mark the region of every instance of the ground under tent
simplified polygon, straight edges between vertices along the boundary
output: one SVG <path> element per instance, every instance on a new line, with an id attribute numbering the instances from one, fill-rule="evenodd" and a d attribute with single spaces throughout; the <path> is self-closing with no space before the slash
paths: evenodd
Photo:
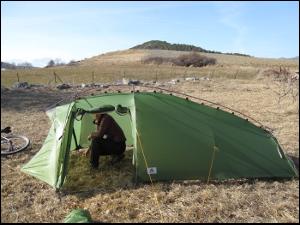
<path id="1" fill-rule="evenodd" d="M 108 106 L 112 106 L 116 110 L 108 111 L 121 127 L 126 135 L 128 146 L 133 145 L 132 160 L 134 168 L 134 181 L 141 182 L 171 180 L 221 180 L 235 178 L 289 178 L 298 177 L 298 173 L 293 162 L 286 156 L 276 139 L 271 133 L 245 119 L 225 111 L 178 97 L 161 93 L 139 92 L 131 93 L 114 93 L 85 97 L 47 111 L 52 123 L 49 133 L 40 151 L 23 167 L 22 171 L 46 182 L 56 188 L 62 188 L 68 171 L 68 166 L 71 150 L 82 147 L 86 147 L 90 144 L 86 137 L 97 127 L 92 123 L 93 117 L 90 113 L 83 114 L 81 121 L 79 115 L 82 110 L 89 111 Z M 117 109 L 119 105 L 127 109 L 127 113 L 118 113 Z"/>

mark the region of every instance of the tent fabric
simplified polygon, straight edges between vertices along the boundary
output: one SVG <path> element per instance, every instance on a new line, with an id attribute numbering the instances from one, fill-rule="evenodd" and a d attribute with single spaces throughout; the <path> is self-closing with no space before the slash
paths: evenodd
<path id="1" fill-rule="evenodd" d="M 52 123 L 50 130 L 46 139 L 42 147 L 38 153 L 30 160 L 30 162 L 23 166 L 22 171 L 50 184 L 50 185 L 55 187 L 62 172 L 62 166 L 65 162 L 62 159 L 62 154 L 65 149 L 61 147 L 64 139 L 65 141 L 69 130 L 65 129 L 68 122 L 69 115 L 74 103 L 69 104 L 61 106 L 46 112 Z"/>
<path id="2" fill-rule="evenodd" d="M 76 210 L 72 210 L 70 214 L 68 214 L 66 218 L 65 218 L 63 222 L 66 223 L 91 223 L 93 222 L 90 214 L 88 210 L 82 209 L 74 209 Z"/>
<path id="3" fill-rule="evenodd" d="M 285 156 L 275 138 L 269 133 L 245 120 L 230 113 L 169 95 L 153 94 L 135 95 L 135 103 L 137 110 L 137 128 L 141 135 L 141 142 L 150 168 L 156 168 L 156 173 L 152 174 L 152 180 L 207 179 L 212 161 L 213 165 L 211 173 L 211 179 L 246 178 L 273 177 L 291 177 L 296 175 L 291 163 Z M 145 181 L 149 180 L 145 164 L 141 163 L 138 167 L 137 179 Z M 142 161 L 142 155 L 138 145 L 138 162 Z M 216 149 L 215 158 L 212 159 L 215 148 Z"/>
<path id="4" fill-rule="evenodd" d="M 123 130 L 127 139 L 127 145 L 133 145 L 133 163 L 135 167 L 135 180 L 145 182 L 151 179 L 155 181 L 164 180 L 179 180 L 198 179 L 203 180 L 214 179 L 219 180 L 235 178 L 290 178 L 299 176 L 293 163 L 288 159 L 273 135 L 248 121 L 230 113 L 174 96 L 160 93 L 117 93 L 86 97 L 66 105 L 57 107 L 48 112 L 49 116 L 53 122 L 48 135 L 43 146 L 33 159 L 22 168 L 23 171 L 40 179 L 57 188 L 62 187 L 67 172 L 70 150 L 75 149 L 77 144 L 81 147 L 87 147 L 90 143 L 87 138 L 91 131 L 96 129 L 92 121 L 94 116 L 86 113 L 80 121 L 75 118 L 75 113 L 77 109 L 89 110 L 106 105 L 127 107 L 131 113 L 121 116 L 115 112 L 109 113 L 117 122 Z"/>

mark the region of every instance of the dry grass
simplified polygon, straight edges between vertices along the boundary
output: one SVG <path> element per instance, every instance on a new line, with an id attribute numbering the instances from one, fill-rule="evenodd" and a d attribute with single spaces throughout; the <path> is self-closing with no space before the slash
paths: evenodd
<path id="1" fill-rule="evenodd" d="M 187 52 L 170 51 L 162 50 L 127 50 L 123 51 L 113 52 L 94 57 L 84 60 L 77 66 L 63 66 L 51 68 L 19 70 L 11 70 L 1 71 L 1 84 L 9 87 L 17 81 L 17 72 L 21 81 L 26 81 L 30 83 L 47 84 L 54 79 L 54 71 L 66 83 L 89 83 L 93 81 L 98 82 L 109 82 L 113 80 L 120 80 L 124 77 L 132 79 L 136 79 L 153 80 L 157 78 L 159 80 L 177 77 L 202 77 L 204 76 L 212 78 L 224 77 L 238 79 L 247 79 L 255 77 L 264 69 L 282 66 L 289 68 L 293 71 L 298 70 L 299 62 L 295 60 L 287 60 L 265 59 L 227 55 L 205 53 L 200 54 L 209 57 L 217 58 L 217 64 L 213 66 L 209 66 L 198 68 L 193 67 L 189 68 L 177 66 L 165 65 L 153 66 L 155 65 L 146 65 L 142 63 L 143 59 L 149 57 L 167 57 L 174 58 Z"/>
<path id="2" fill-rule="evenodd" d="M 168 57 L 175 58 L 183 54 L 187 54 L 191 52 L 180 51 L 160 50 L 133 49 L 130 50 L 111 52 L 97 56 L 95 56 L 81 62 L 82 65 L 87 64 L 92 64 L 96 65 L 97 64 L 106 62 L 113 63 L 124 63 L 141 61 L 141 59 L 152 57 Z M 218 54 L 210 53 L 198 53 L 205 56 L 210 57 L 216 58 L 218 62 L 222 65 L 231 65 L 254 66 L 262 66 L 266 67 L 274 65 L 279 65 L 294 66 L 299 64 L 298 60 L 276 59 L 259 58 L 251 57 L 247 57 L 231 55 Z"/>
<path id="3" fill-rule="evenodd" d="M 31 91 L 17 91 L 1 93 L 1 117 L 2 125 L 12 125 L 15 131 L 27 135 L 32 141 L 32 149 L 5 158 L 1 156 L 1 222 L 61 222 L 72 209 L 79 208 L 85 208 L 89 210 L 94 220 L 106 222 L 290 222 L 299 223 L 299 180 L 279 181 L 264 181 L 260 180 L 250 181 L 242 180 L 208 184 L 196 181 L 157 183 L 153 186 L 146 184 L 135 186 L 131 179 L 132 168 L 130 162 L 130 152 L 128 152 L 125 160 L 115 168 L 108 165 L 109 159 L 105 157 L 101 159 L 101 170 L 91 174 L 87 167 L 87 160 L 83 155 L 73 154 L 70 163 L 74 166 L 70 171 L 63 195 L 59 197 L 52 188 L 36 179 L 20 172 L 20 167 L 30 159 L 40 148 L 47 134 L 50 124 L 42 109 L 52 103 L 60 99 L 60 95 L 68 95 L 68 92 L 37 92 Z M 257 119 L 266 125 L 274 129 L 275 134 L 285 151 L 291 155 L 299 157 L 299 114 L 295 108 L 299 107 L 299 102 L 293 103 L 291 99 L 284 97 L 279 106 L 269 80 L 214 79 L 210 81 L 189 82 L 179 83 L 171 88 L 232 107 Z M 88 190 L 76 193 L 73 192 L 81 190 L 90 185 L 94 186 Z M 23 123 L 15 123 L 17 117 Z"/>
<path id="4" fill-rule="evenodd" d="M 133 174 L 134 169 L 132 163 L 132 151 L 126 151 L 125 158 L 119 163 L 115 165 L 111 165 L 110 156 L 100 156 L 100 170 L 91 170 L 89 166 L 89 158 L 79 152 L 73 152 L 71 155 L 69 169 L 69 173 L 67 177 L 66 182 L 62 190 L 66 193 L 73 192 L 90 190 L 91 189 L 104 190 L 102 191 L 108 190 L 112 187 L 116 187 L 129 188 L 133 187 L 134 183 L 132 182 Z"/>

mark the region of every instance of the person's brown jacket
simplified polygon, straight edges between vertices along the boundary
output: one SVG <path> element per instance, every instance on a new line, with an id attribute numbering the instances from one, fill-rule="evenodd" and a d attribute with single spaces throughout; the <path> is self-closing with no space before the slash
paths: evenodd
<path id="1" fill-rule="evenodd" d="M 121 142 L 126 141 L 125 135 L 120 127 L 116 122 L 111 116 L 107 114 L 103 114 L 101 117 L 99 125 L 97 125 L 97 129 L 96 136 L 101 138 L 105 135 L 107 135 L 107 138 L 112 140 L 116 142 Z"/>

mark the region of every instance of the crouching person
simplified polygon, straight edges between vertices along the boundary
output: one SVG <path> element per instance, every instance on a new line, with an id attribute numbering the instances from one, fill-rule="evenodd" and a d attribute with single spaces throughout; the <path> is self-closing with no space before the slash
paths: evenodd
<path id="1" fill-rule="evenodd" d="M 98 113 L 95 114 L 95 118 L 94 122 L 97 126 L 97 131 L 90 134 L 88 138 L 91 142 L 90 151 L 90 161 L 92 168 L 98 169 L 99 163 L 99 157 L 105 155 L 112 155 L 112 164 L 118 162 L 124 158 L 124 154 L 126 147 L 126 139 L 124 134 L 121 128 L 111 116 L 105 113 L 102 114 Z"/>

